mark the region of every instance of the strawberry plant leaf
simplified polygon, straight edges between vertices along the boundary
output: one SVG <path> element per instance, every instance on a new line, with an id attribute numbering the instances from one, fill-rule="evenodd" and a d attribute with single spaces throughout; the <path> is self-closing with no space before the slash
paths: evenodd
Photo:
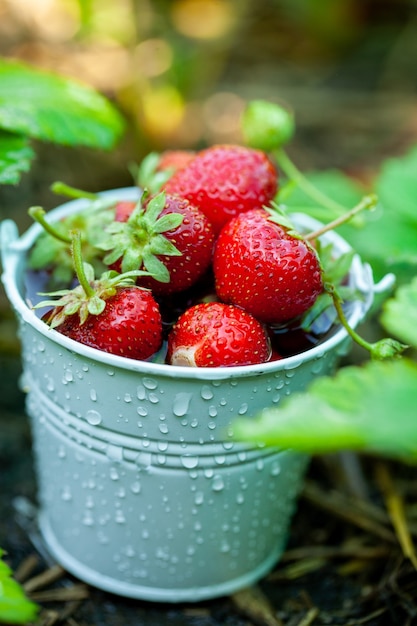
<path id="1" fill-rule="evenodd" d="M 31 162 L 34 158 L 34 152 L 30 146 L 26 138 L 11 133 L 0 131 L 0 184 L 16 185 L 19 181 L 22 173 L 29 171 Z"/>
<path id="2" fill-rule="evenodd" d="M 381 362 L 371 361 L 360 367 L 352 366 L 343 368 L 333 377 L 318 378 L 305 393 L 294 393 L 279 406 L 266 409 L 254 420 L 236 420 L 234 427 L 235 439 L 297 449 L 308 453 L 324 453 L 347 449 L 370 452 L 415 461 L 417 457 L 417 421 L 415 417 L 415 408 L 417 401 L 417 363 L 405 358 Z"/>
<path id="3" fill-rule="evenodd" d="M 312 172 L 307 174 L 306 177 L 317 189 L 329 196 L 341 205 L 349 208 L 357 205 L 361 200 L 364 194 L 364 188 L 355 181 L 338 170 L 328 170 L 321 172 Z M 342 210 L 337 210 L 336 207 L 329 208 L 329 207 L 320 206 L 303 191 L 300 187 L 291 185 L 289 188 L 284 185 L 285 203 L 291 212 L 303 212 L 325 223 L 326 223 L 342 215 Z M 363 216 L 356 216 L 352 221 L 356 226 L 363 222 Z"/>
<path id="4" fill-rule="evenodd" d="M 381 322 L 386 329 L 403 341 L 417 348 L 417 277 L 409 284 L 399 287 L 394 297 L 389 299 L 384 303 L 383 310 L 381 317 Z"/>
<path id="5" fill-rule="evenodd" d="M 372 265 L 375 275 L 379 278 L 388 271 L 394 272 L 401 281 L 408 280 L 415 273 L 417 265 L 417 218 L 416 207 L 417 187 L 417 146 L 414 146 L 407 154 L 385 161 L 375 182 L 376 192 L 379 198 L 379 205 L 375 211 L 367 216 L 365 228 L 353 230 L 350 225 L 344 225 L 339 232 L 348 240 L 364 259 Z"/>
<path id="6" fill-rule="evenodd" d="M 3 560 L 0 560 L 0 623 L 11 624 L 25 624 L 34 622 L 37 616 L 39 608 L 36 604 L 28 600 L 21 586 L 12 577 L 12 571 Z M 4 556 L 4 551 L 0 549 L 0 558 Z"/>
<path id="7" fill-rule="evenodd" d="M 124 128 L 123 118 L 110 102 L 91 88 L 82 84 L 45 71 L 37 70 L 19 62 L 2 59 L 0 63 L 0 128 L 33 138 L 70 146 L 79 145 L 110 150 L 120 137 Z"/>
<path id="8" fill-rule="evenodd" d="M 417 186 L 417 144 L 410 151 L 400 157 L 388 159 L 384 162 L 376 183 L 377 192 L 384 207 L 394 208 L 403 219 L 408 219 L 417 228 L 416 200 Z M 413 251 L 417 253 L 417 241 Z"/>

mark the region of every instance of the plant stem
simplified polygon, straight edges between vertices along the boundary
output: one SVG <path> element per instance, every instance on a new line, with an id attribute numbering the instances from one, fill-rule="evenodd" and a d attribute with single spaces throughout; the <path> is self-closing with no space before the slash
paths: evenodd
<path id="1" fill-rule="evenodd" d="M 397 341 L 391 338 L 384 338 L 374 343 L 370 343 L 360 336 L 349 324 L 343 310 L 342 304 L 342 300 L 336 290 L 334 285 L 325 282 L 324 289 L 331 297 L 340 322 L 350 337 L 360 346 L 369 352 L 372 359 L 381 360 L 398 357 L 408 346 Z"/>
<path id="2" fill-rule="evenodd" d="M 372 352 L 372 344 L 368 342 L 359 335 L 349 324 L 343 310 L 342 304 L 342 300 L 338 294 L 334 286 L 330 283 L 326 283 L 324 287 L 325 291 L 331 296 L 334 305 L 340 322 L 347 332 L 352 339 L 359 345 L 370 352 Z"/>
<path id="3" fill-rule="evenodd" d="M 370 194 L 363 197 L 361 201 L 353 208 L 324 226 L 306 235 L 303 235 L 303 239 L 308 240 L 312 240 L 333 229 L 352 219 L 357 214 L 366 209 L 373 209 L 379 200 L 375 194 Z"/>
<path id="4" fill-rule="evenodd" d="M 86 199 L 95 200 L 99 198 L 98 194 L 91 193 L 68 185 L 60 181 L 57 181 L 51 185 L 51 189 L 54 193 L 66 196 L 75 199 Z"/>
<path id="5" fill-rule="evenodd" d="M 297 167 L 287 154 L 284 149 L 281 148 L 273 152 L 279 166 L 291 181 L 293 181 L 311 198 L 319 204 L 338 214 L 346 212 L 348 209 L 328 196 L 311 183 Z"/>
<path id="6" fill-rule="evenodd" d="M 67 244 L 71 244 L 71 238 L 61 233 L 54 228 L 45 218 L 46 213 L 42 207 L 34 206 L 36 207 L 32 207 L 28 210 L 28 214 L 37 222 L 42 226 L 45 231 L 55 238 Z"/>
<path id="7" fill-rule="evenodd" d="M 94 290 L 91 286 L 87 279 L 84 269 L 82 254 L 81 235 L 79 231 L 71 231 L 71 249 L 74 267 L 78 280 L 85 293 L 88 298 L 92 298 L 95 294 Z"/>

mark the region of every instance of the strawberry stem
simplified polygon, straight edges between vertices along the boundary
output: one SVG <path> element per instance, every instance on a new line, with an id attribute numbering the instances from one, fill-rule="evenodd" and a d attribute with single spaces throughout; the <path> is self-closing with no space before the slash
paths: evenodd
<path id="1" fill-rule="evenodd" d="M 45 231 L 55 238 L 67 244 L 71 244 L 71 238 L 61 233 L 52 226 L 45 218 L 46 213 L 42 207 L 36 206 L 29 208 L 28 213 L 32 218 L 42 226 Z"/>
<path id="2" fill-rule="evenodd" d="M 319 204 L 338 214 L 346 212 L 347 208 L 340 204 L 324 193 L 308 180 L 289 157 L 283 148 L 281 148 L 274 151 L 274 155 L 279 166 L 289 179 L 294 182 L 311 198 Z"/>
<path id="3" fill-rule="evenodd" d="M 391 338 L 384 338 L 374 343 L 370 343 L 363 338 L 349 325 L 342 306 L 342 300 L 336 290 L 335 286 L 330 283 L 325 283 L 324 289 L 331 297 L 338 316 L 339 321 L 353 341 L 369 352 L 372 359 L 377 360 L 383 360 L 399 356 L 408 346 L 401 343 Z"/>
<path id="4" fill-rule="evenodd" d="M 57 194 L 62 195 L 75 199 L 83 198 L 88 199 L 95 200 L 99 198 L 98 194 L 91 193 L 68 185 L 60 181 L 55 181 L 51 186 L 52 191 Z"/>
<path id="5" fill-rule="evenodd" d="M 84 270 L 84 265 L 82 255 L 81 239 L 81 235 L 79 231 L 71 231 L 71 250 L 73 261 L 74 269 L 77 276 L 79 282 L 87 297 L 87 298 L 91 298 L 95 295 L 95 291 L 91 286 L 87 278 L 86 274 Z"/>
<path id="6" fill-rule="evenodd" d="M 303 235 L 303 239 L 308 241 L 313 240 L 325 233 L 349 221 L 359 213 L 366 209 L 372 210 L 376 206 L 378 199 L 375 194 L 370 194 L 363 197 L 361 201 L 353 208 L 337 218 L 320 228 L 306 235 Z"/>

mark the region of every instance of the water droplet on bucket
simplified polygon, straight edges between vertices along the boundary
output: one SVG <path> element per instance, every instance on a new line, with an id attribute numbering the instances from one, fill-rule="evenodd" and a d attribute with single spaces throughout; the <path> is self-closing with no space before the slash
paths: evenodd
<path id="1" fill-rule="evenodd" d="M 73 372 L 70 370 L 66 370 L 64 373 L 64 381 L 67 382 L 72 382 L 74 379 Z"/>
<path id="2" fill-rule="evenodd" d="M 182 417 L 186 415 L 189 409 L 190 402 L 192 397 L 191 393 L 181 392 L 175 395 L 172 410 L 174 415 L 178 417 Z"/>
<path id="3" fill-rule="evenodd" d="M 90 398 L 93 402 L 97 401 L 97 393 L 95 389 L 93 388 L 91 389 L 89 394 Z"/>
<path id="4" fill-rule="evenodd" d="M 224 488 L 224 482 L 221 476 L 219 475 L 215 475 L 212 482 L 212 490 L 216 492 L 219 492 L 223 490 Z"/>
<path id="5" fill-rule="evenodd" d="M 202 387 L 201 392 L 201 396 L 204 400 L 208 400 L 212 399 L 214 394 L 213 393 L 212 389 L 208 386 L 206 385 Z"/>
<path id="6" fill-rule="evenodd" d="M 141 489 L 141 485 L 139 481 L 136 481 L 131 484 L 130 488 L 132 492 L 132 493 L 136 494 L 140 493 Z"/>
<path id="7" fill-rule="evenodd" d="M 196 505 L 200 505 L 203 504 L 204 500 L 204 494 L 202 491 L 198 491 L 195 495 L 195 499 L 194 501 Z"/>
<path id="8" fill-rule="evenodd" d="M 197 467 L 199 460 L 197 456 L 191 455 L 182 455 L 181 458 L 181 462 L 183 466 L 187 469 L 192 469 L 196 467 Z"/>
<path id="9" fill-rule="evenodd" d="M 281 470 L 280 464 L 278 462 L 274 462 L 271 466 L 271 474 L 272 476 L 276 476 L 280 474 Z"/>
<path id="10" fill-rule="evenodd" d="M 66 486 L 63 489 L 61 496 L 62 500 L 67 501 L 71 501 L 72 499 L 72 493 L 70 487 Z"/>
<path id="11" fill-rule="evenodd" d="M 324 364 L 322 359 L 317 359 L 317 360 L 312 366 L 312 371 L 314 374 L 318 374 L 322 371 Z"/>
<path id="12" fill-rule="evenodd" d="M 86 526 L 93 526 L 94 524 L 94 519 L 92 514 L 90 511 L 86 511 L 84 516 L 82 520 L 82 523 Z"/>
<path id="13" fill-rule="evenodd" d="M 143 382 L 144 387 L 150 390 L 152 390 L 156 389 L 158 385 L 157 383 L 154 379 L 148 378 L 144 378 L 142 382 Z"/>
<path id="14" fill-rule="evenodd" d="M 217 416 L 218 413 L 217 408 L 213 405 L 212 404 L 209 408 L 209 416 L 213 418 Z"/>
<path id="15" fill-rule="evenodd" d="M 94 425 L 99 425 L 102 421 L 102 416 L 98 411 L 94 410 L 90 409 L 92 410 L 87 411 L 86 415 L 86 419 L 89 424 Z"/>

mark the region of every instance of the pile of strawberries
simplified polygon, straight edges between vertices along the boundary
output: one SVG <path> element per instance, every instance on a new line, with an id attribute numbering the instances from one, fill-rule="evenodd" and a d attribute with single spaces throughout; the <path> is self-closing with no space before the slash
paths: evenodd
<path id="1" fill-rule="evenodd" d="M 323 274 L 318 256 L 312 244 L 282 224 L 273 207 L 278 188 L 277 170 L 268 155 L 260 150 L 234 145 L 217 145 L 199 152 L 175 151 L 153 157 L 153 179 L 138 202 L 122 201 L 96 209 L 92 199 L 90 209 L 48 227 L 50 231 L 39 238 L 29 258 L 29 267 L 73 282 L 36 306 L 49 308 L 42 318 L 52 327 L 73 339 L 94 348 L 129 358 L 158 360 L 171 365 L 210 367 L 247 365 L 266 362 L 281 357 L 275 338 L 286 328 L 293 327 L 323 291 Z"/>

